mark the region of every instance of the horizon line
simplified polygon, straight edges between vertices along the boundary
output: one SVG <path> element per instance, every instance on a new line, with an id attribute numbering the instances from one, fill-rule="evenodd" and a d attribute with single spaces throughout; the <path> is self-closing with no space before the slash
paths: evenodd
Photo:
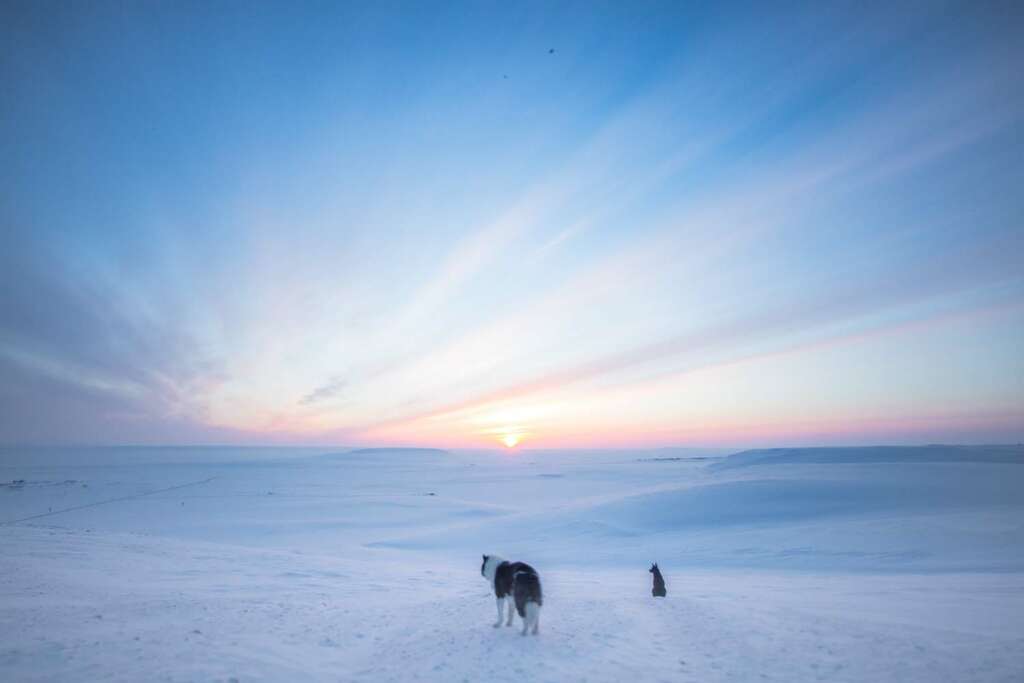
<path id="1" fill-rule="evenodd" d="M 0 444 L 0 449 L 41 449 L 64 448 L 99 449 L 103 448 L 136 449 L 303 449 L 315 450 L 334 449 L 345 451 L 372 450 L 433 450 L 447 452 L 562 452 L 585 451 L 607 452 L 624 451 L 697 450 L 737 451 L 762 450 L 856 449 L 877 448 L 918 448 L 941 447 L 970 448 L 1003 448 L 1024 447 L 1023 442 L 968 443 L 950 442 L 933 442 L 906 444 L 884 443 L 870 443 L 854 445 L 773 445 L 751 446 L 703 446 L 685 445 L 590 447 L 583 446 L 567 447 L 459 447 L 455 448 L 425 445 L 389 445 L 381 446 L 359 445 L 249 444 L 129 444 L 70 443 L 32 444 Z"/>

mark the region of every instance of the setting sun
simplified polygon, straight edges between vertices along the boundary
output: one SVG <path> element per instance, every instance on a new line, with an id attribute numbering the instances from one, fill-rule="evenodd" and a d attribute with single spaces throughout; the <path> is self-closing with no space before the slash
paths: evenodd
<path id="1" fill-rule="evenodd" d="M 511 448 L 515 447 L 519 443 L 520 439 L 520 435 L 516 434 L 507 434 L 501 438 L 506 447 Z"/>

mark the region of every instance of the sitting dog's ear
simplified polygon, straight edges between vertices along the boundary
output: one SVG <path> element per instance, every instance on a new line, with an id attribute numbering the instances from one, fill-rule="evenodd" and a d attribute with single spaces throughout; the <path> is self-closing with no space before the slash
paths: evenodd
<path id="1" fill-rule="evenodd" d="M 487 561 L 488 557 L 488 555 L 484 554 L 482 556 L 485 563 Z"/>

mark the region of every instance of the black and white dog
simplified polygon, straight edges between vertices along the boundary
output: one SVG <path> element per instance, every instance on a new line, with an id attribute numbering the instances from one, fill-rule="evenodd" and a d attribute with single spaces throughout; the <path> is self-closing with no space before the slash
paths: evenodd
<path id="1" fill-rule="evenodd" d="M 504 603 L 508 602 L 508 612 L 506 626 L 511 626 L 513 621 L 513 604 L 523 621 L 523 630 L 521 634 L 525 636 L 531 629 L 533 634 L 538 634 L 540 610 L 543 603 L 542 590 L 538 574 L 530 565 L 520 562 L 508 562 L 503 558 L 492 555 L 484 555 L 480 574 L 491 583 L 496 596 L 497 620 L 493 627 L 498 627 L 502 624 Z"/>

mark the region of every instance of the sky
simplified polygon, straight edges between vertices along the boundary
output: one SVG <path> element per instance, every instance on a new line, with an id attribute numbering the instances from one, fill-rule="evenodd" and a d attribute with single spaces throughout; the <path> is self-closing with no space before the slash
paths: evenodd
<path id="1" fill-rule="evenodd" d="M 1024 10 L 1015 2 L 781 3 L 13 2 L 0 7 L 0 444 L 234 444 L 560 448 L 1021 442 L 1024 438 Z"/>

